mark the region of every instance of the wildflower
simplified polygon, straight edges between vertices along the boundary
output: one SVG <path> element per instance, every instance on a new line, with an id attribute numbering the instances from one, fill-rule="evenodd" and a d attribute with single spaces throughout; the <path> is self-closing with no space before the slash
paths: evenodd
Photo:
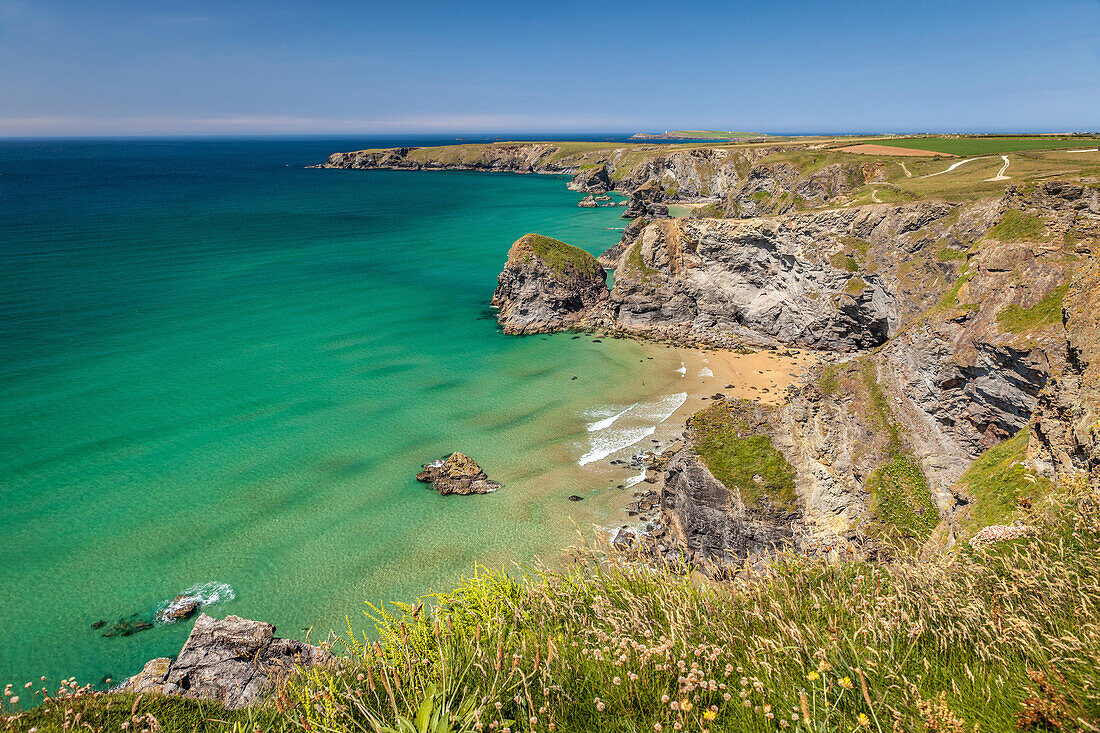
<path id="1" fill-rule="evenodd" d="M 852 689 L 853 685 L 851 680 L 847 675 L 838 681 L 839 684 L 843 689 L 848 690 Z"/>
<path id="2" fill-rule="evenodd" d="M 684 712 L 688 712 L 692 709 L 693 705 L 691 701 L 685 698 L 685 699 L 681 700 L 680 705 L 680 709 Z"/>
<path id="3" fill-rule="evenodd" d="M 596 707 L 599 712 L 603 712 L 605 709 L 605 703 L 597 698 L 595 702 L 596 702 Z"/>
<path id="4" fill-rule="evenodd" d="M 868 726 L 870 723 L 870 721 L 866 714 L 860 712 L 857 718 L 858 725 L 863 726 Z"/>
<path id="5" fill-rule="evenodd" d="M 682 729 L 682 725 L 679 721 L 675 722 L 673 726 L 675 730 L 680 730 Z"/>
<path id="6" fill-rule="evenodd" d="M 807 674 L 807 679 L 812 682 L 817 680 L 820 676 L 816 671 L 812 671 Z"/>
<path id="7" fill-rule="evenodd" d="M 789 724 L 785 719 L 781 719 L 779 724 L 781 728 L 787 729 L 786 728 L 790 726 L 789 725 Z"/>
<path id="8" fill-rule="evenodd" d="M 662 726 L 659 722 L 654 724 L 654 730 L 658 732 L 658 733 L 662 730 Z"/>
<path id="9" fill-rule="evenodd" d="M 717 717 L 717 713 L 713 710 L 708 710 L 703 713 L 703 719 L 707 721 L 712 721 Z"/>
<path id="10" fill-rule="evenodd" d="M 747 708 L 752 706 L 751 701 L 747 700 L 747 699 L 743 701 L 743 706 Z"/>
<path id="11" fill-rule="evenodd" d="M 530 716 L 530 723 L 533 725 L 537 724 L 538 719 L 534 716 Z"/>
<path id="12" fill-rule="evenodd" d="M 621 685 L 621 678 L 617 676 L 614 676 L 612 680 L 613 684 L 617 686 Z"/>
<path id="13" fill-rule="evenodd" d="M 10 700 L 11 704 L 15 705 L 16 704 L 18 703 L 20 698 L 17 696 L 12 696 Z"/>
<path id="14" fill-rule="evenodd" d="M 774 714 L 770 712 L 767 712 L 765 715 L 766 718 L 769 719 L 769 720 L 774 719 Z"/>
<path id="15" fill-rule="evenodd" d="M 676 701 L 672 701 L 670 704 L 670 709 L 674 711 L 679 710 L 679 703 Z"/>
<path id="16" fill-rule="evenodd" d="M 502 703 L 498 701 L 493 704 L 498 711 L 502 709 Z"/>
<path id="17" fill-rule="evenodd" d="M 730 693 L 727 692 L 723 694 L 723 700 L 727 702 L 730 701 L 731 697 Z"/>
<path id="18" fill-rule="evenodd" d="M 32 682 L 28 682 L 24 685 L 26 689 L 30 689 L 33 683 Z"/>
<path id="19" fill-rule="evenodd" d="M 662 695 L 661 700 L 662 704 L 668 704 L 670 699 L 668 695 L 666 694 L 667 695 Z"/>

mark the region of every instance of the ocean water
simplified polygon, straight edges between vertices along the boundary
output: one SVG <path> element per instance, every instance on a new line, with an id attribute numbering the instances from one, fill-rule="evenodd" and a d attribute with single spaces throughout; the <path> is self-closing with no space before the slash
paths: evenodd
<path id="1" fill-rule="evenodd" d="M 647 446 L 655 429 L 684 404 L 682 353 L 626 341 L 559 335 L 516 338 L 502 335 L 487 304 L 510 243 L 529 230 L 549 234 L 597 253 L 619 239 L 620 209 L 580 209 L 564 178 L 502 174 L 307 170 L 331 152 L 387 144 L 389 140 L 301 140 L 0 142 L 0 633 L 0 683 L 73 676 L 94 683 L 135 673 L 147 658 L 177 653 L 192 623 L 162 623 L 168 602 L 182 592 L 201 600 L 208 612 L 270 620 L 282 635 L 319 639 L 329 628 L 368 628 L 364 602 L 408 600 L 431 590 L 446 590 L 478 564 L 499 568 L 541 559 L 554 563 L 580 530 L 621 523 L 635 471 L 608 467 L 607 460 Z M 456 449 L 472 455 L 504 488 L 488 496 L 442 497 L 413 478 L 421 464 Z M 131 636 L 107 638 L 92 624 L 135 616 L 156 625 Z"/>

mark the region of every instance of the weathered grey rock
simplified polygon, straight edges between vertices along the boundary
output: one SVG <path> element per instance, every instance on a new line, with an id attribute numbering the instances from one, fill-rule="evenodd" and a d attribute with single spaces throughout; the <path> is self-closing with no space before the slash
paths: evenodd
<path id="1" fill-rule="evenodd" d="M 524 334 L 563 330 L 574 326 L 592 307 L 608 298 L 607 273 L 589 253 L 556 240 L 534 234 L 528 234 L 518 240 L 509 250 L 507 263 L 498 278 L 498 285 L 490 304 L 499 309 L 498 321 L 506 334 Z"/>
<path id="2" fill-rule="evenodd" d="M 580 201 L 576 206 L 583 208 L 595 208 L 599 206 L 595 198 L 591 194 Z"/>
<path id="3" fill-rule="evenodd" d="M 134 694 L 155 693 L 163 693 L 164 683 L 171 665 L 171 660 L 165 656 L 148 661 L 141 672 L 129 678 L 122 687 L 121 691 Z"/>
<path id="4" fill-rule="evenodd" d="M 417 481 L 433 484 L 441 495 L 456 494 L 460 495 L 483 494 L 490 493 L 500 488 L 500 484 L 489 480 L 486 474 L 477 463 L 463 453 L 454 452 L 448 458 L 438 460 L 423 466 L 423 470 L 415 476 Z"/>
<path id="5" fill-rule="evenodd" d="M 660 502 L 662 521 L 672 538 L 676 540 L 692 560 L 720 565 L 738 562 L 750 556 L 767 554 L 792 543 L 796 537 L 793 528 L 794 516 L 776 519 L 755 519 L 747 513 L 740 496 L 718 481 L 702 462 L 688 447 L 678 452 L 666 468 Z"/>
<path id="6" fill-rule="evenodd" d="M 574 175 L 572 180 L 567 186 L 572 190 L 591 193 L 603 193 L 613 188 L 608 175 L 607 166 L 602 164 L 592 166 L 582 166 Z"/>
<path id="7" fill-rule="evenodd" d="M 640 217 L 630 222 L 624 229 L 619 242 L 606 250 L 597 258 L 600 265 L 609 269 L 616 268 L 623 253 L 630 246 L 645 227 L 648 221 Z"/>
<path id="8" fill-rule="evenodd" d="M 333 662 L 334 658 L 325 650 L 299 641 L 274 637 L 275 626 L 230 615 L 221 621 L 201 613 L 178 658 L 173 662 L 165 658 L 152 659 L 141 672 L 128 680 L 121 691 L 137 693 L 154 692 L 191 698 L 216 701 L 231 709 L 239 708 L 263 698 L 277 681 L 291 674 L 295 668 Z"/>
<path id="9" fill-rule="evenodd" d="M 852 293 L 852 273 L 837 269 L 820 256 L 821 245 L 812 232 L 803 233 L 786 222 L 775 220 L 672 220 L 655 222 L 646 227 L 620 257 L 609 308 L 611 319 L 622 329 L 644 332 L 659 327 L 685 326 L 697 331 L 752 331 L 772 337 L 783 343 L 846 351 L 862 349 L 883 343 L 897 328 L 896 300 L 876 274 L 862 274 L 863 288 Z"/>

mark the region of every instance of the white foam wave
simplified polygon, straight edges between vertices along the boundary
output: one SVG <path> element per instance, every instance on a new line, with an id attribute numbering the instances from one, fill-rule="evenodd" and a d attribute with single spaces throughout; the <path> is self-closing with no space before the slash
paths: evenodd
<path id="1" fill-rule="evenodd" d="M 626 414 L 639 404 L 637 402 L 622 410 L 605 418 L 588 424 L 586 429 L 590 432 L 595 432 L 606 429 L 615 423 L 618 419 Z"/>
<path id="2" fill-rule="evenodd" d="M 682 361 L 679 369 L 676 370 L 677 373 L 681 375 L 682 378 L 686 376 L 686 371 L 687 371 L 685 363 Z"/>
<path id="3" fill-rule="evenodd" d="M 704 367 L 700 370 L 699 375 L 701 377 L 713 377 L 714 375 L 712 371 L 709 367 Z"/>
<path id="4" fill-rule="evenodd" d="M 663 423 L 687 401 L 687 392 L 682 392 L 664 396 L 648 402 L 639 402 L 614 416 L 607 417 L 597 423 L 606 423 L 602 428 L 595 430 L 590 427 L 590 450 L 579 459 L 578 464 L 582 466 L 598 461 L 633 445 L 654 433 L 657 425 Z M 635 425 L 612 428 L 613 424 L 622 418 Z"/>
<path id="5" fill-rule="evenodd" d="M 170 617 L 171 612 L 184 607 L 192 603 L 196 603 L 200 609 L 235 599 L 235 591 L 230 585 L 216 582 L 208 582 L 189 587 L 176 597 L 166 600 L 159 605 L 155 613 L 156 623 L 165 624 L 175 623 L 179 619 Z"/>
<path id="6" fill-rule="evenodd" d="M 583 455 L 578 461 L 578 465 L 583 466 L 605 458 L 642 440 L 655 432 L 656 426 L 627 429 L 613 432 L 609 434 L 603 433 L 596 434 L 603 437 L 593 438 L 591 450 Z"/>
<path id="7" fill-rule="evenodd" d="M 647 475 L 647 469 L 643 467 L 639 474 L 631 477 L 624 482 L 624 488 L 630 488 L 644 481 Z"/>

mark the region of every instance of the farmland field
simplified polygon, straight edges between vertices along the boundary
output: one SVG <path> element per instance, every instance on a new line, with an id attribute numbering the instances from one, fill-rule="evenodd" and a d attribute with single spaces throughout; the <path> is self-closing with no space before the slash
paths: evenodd
<path id="1" fill-rule="evenodd" d="M 1027 150 L 1077 148 L 1096 147 L 1100 141 L 1100 137 L 1008 136 L 982 136 L 978 137 L 920 137 L 883 141 L 890 146 L 933 151 L 963 156 L 990 154 L 999 154 Z"/>

